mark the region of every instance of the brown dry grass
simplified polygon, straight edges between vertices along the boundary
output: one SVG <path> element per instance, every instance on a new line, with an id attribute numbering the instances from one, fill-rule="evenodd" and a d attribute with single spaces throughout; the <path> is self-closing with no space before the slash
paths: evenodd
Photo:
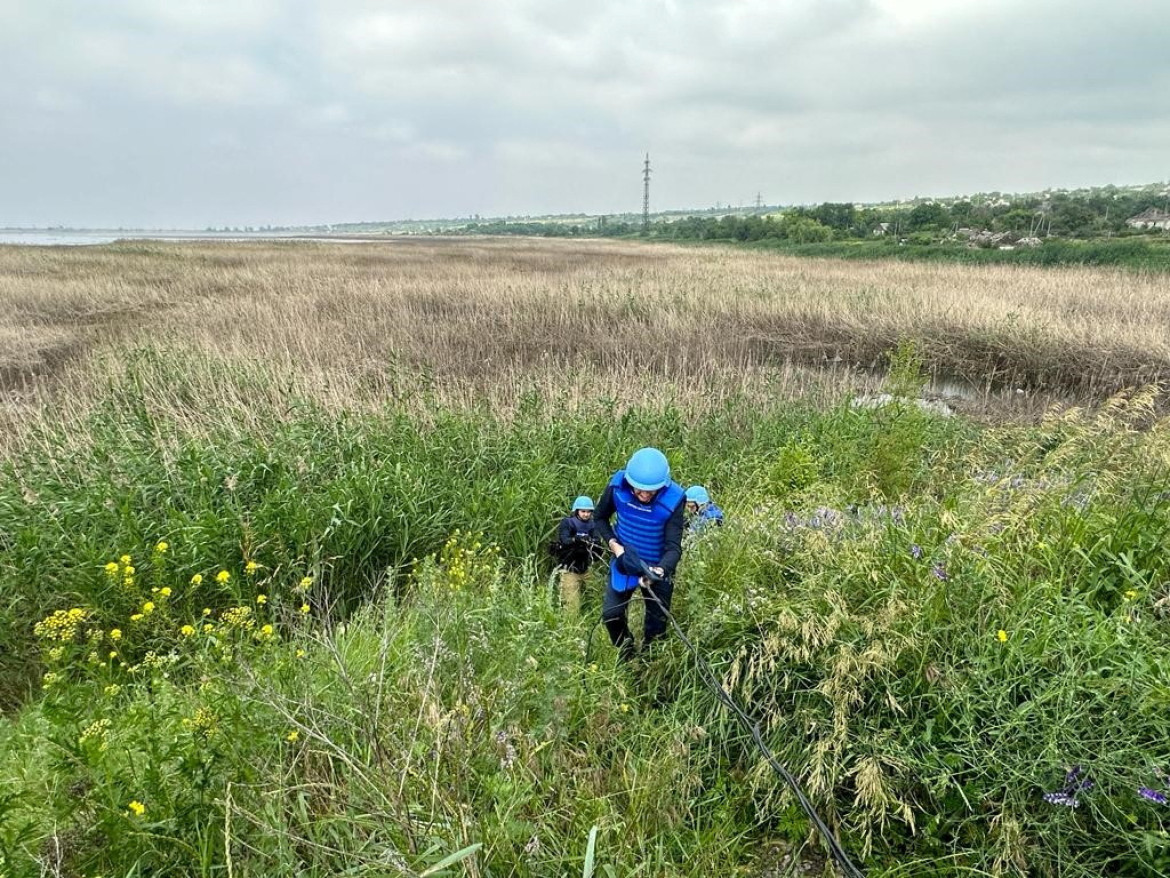
<path id="1" fill-rule="evenodd" d="M 64 389 L 81 401 L 92 395 L 102 353 L 137 345 L 204 354 L 212 360 L 252 361 L 323 398 L 342 403 L 411 397 L 424 388 L 451 402 L 487 397 L 504 404 L 521 388 L 635 400 L 670 390 L 706 402 L 744 391 L 772 395 L 831 394 L 873 381 L 865 376 L 900 339 L 916 339 L 930 369 L 989 389 L 1005 386 L 1098 399 L 1123 387 L 1170 378 L 1170 286 L 1161 278 L 1109 270 L 818 261 L 726 248 L 696 249 L 602 241 L 410 239 L 368 244 L 302 243 L 220 244 L 127 243 L 95 248 L 0 248 L 0 383 L 11 419 L 13 400 L 27 404 Z"/>

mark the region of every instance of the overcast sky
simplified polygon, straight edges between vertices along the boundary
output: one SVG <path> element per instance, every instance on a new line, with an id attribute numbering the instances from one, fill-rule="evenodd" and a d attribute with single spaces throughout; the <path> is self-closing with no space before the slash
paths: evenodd
<path id="1" fill-rule="evenodd" d="M 737 204 L 820 202 L 1163 180 L 1170 177 L 1170 4 L 1161 0 L 362 0 L 0 0 L 0 224 L 181 227 L 563 212 L 609 213 L 641 210 L 641 156 L 652 154 L 652 209 Z"/>

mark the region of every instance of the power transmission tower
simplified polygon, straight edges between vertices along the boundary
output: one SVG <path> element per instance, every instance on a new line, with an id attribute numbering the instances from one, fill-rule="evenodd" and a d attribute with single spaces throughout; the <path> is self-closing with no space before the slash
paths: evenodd
<path id="1" fill-rule="evenodd" d="M 755 209 L 757 214 L 762 212 L 762 194 L 759 192 L 757 192 Z"/>
<path id="2" fill-rule="evenodd" d="M 642 229 L 643 235 L 648 234 L 649 226 L 650 183 L 651 168 L 650 163 L 649 154 L 646 152 L 643 171 L 644 184 L 643 199 L 643 206 Z"/>

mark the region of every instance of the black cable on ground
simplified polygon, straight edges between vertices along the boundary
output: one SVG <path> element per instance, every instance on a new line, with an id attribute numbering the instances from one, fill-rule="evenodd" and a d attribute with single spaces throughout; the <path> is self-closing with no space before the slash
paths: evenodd
<path id="1" fill-rule="evenodd" d="M 702 680 L 718 701 L 727 707 L 745 730 L 749 732 L 755 744 L 773 770 L 788 784 L 808 818 L 825 840 L 834 859 L 848 878 L 864 878 L 864 873 L 854 864 L 835 837 L 832 831 L 816 811 L 796 779 L 774 755 L 764 740 L 758 724 L 753 722 L 744 710 L 719 682 L 710 666 L 684 632 L 670 611 L 651 588 L 642 588 L 643 595 L 649 594 L 662 610 L 677 634 L 694 658 Z"/>

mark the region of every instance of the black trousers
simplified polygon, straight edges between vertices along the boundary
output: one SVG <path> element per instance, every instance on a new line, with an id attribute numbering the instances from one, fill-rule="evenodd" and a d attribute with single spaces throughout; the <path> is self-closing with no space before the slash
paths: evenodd
<path id="1" fill-rule="evenodd" d="M 631 659 L 636 651 L 636 644 L 628 625 L 628 609 L 635 590 L 616 591 L 611 580 L 607 585 L 603 601 L 602 618 L 612 642 L 620 651 L 623 659 Z M 647 646 L 664 635 L 668 622 L 665 611 L 670 609 L 673 592 L 673 583 L 669 580 L 644 586 L 639 586 L 637 590 L 642 592 L 645 608 L 643 644 Z"/>

